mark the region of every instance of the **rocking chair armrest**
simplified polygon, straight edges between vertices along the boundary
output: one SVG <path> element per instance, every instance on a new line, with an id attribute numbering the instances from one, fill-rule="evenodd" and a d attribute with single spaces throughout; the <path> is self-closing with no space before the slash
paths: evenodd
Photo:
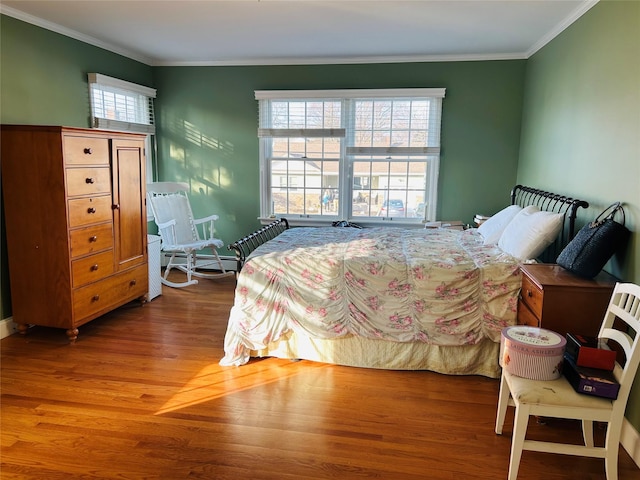
<path id="1" fill-rule="evenodd" d="M 209 216 L 193 220 L 194 224 L 197 230 L 198 237 L 201 239 L 213 239 L 215 231 L 214 226 L 214 221 L 218 220 L 219 216 L 217 215 L 211 215 Z"/>
<path id="2" fill-rule="evenodd" d="M 196 225 L 204 223 L 210 221 L 215 221 L 219 219 L 219 216 L 217 215 L 211 215 L 209 216 L 193 220 Z"/>
<path id="3" fill-rule="evenodd" d="M 167 243 L 169 243 L 172 245 L 176 243 L 175 225 L 177 224 L 175 219 L 168 220 L 170 221 L 160 223 L 156 222 L 156 224 L 163 240 L 168 241 L 170 237 L 171 241 Z"/>
<path id="4" fill-rule="evenodd" d="M 176 221 L 175 219 L 171 219 L 171 220 L 161 223 L 156 223 L 157 227 L 160 229 L 165 229 L 169 227 L 174 226 L 176 225 Z"/>

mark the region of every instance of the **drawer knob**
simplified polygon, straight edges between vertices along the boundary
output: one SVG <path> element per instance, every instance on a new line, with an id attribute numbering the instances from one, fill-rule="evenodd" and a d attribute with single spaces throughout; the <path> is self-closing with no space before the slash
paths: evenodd
<path id="1" fill-rule="evenodd" d="M 93 302 L 95 302 L 99 301 L 100 297 L 99 295 L 94 295 L 91 300 Z"/>
<path id="2" fill-rule="evenodd" d="M 87 209 L 87 213 L 91 214 L 96 213 L 96 212 L 95 208 L 91 207 Z"/>
<path id="3" fill-rule="evenodd" d="M 93 236 L 89 238 L 89 241 L 92 242 L 96 242 L 98 237 L 97 236 Z"/>
<path id="4" fill-rule="evenodd" d="M 84 154 L 92 155 L 90 154 L 92 154 L 92 149 L 90 148 L 84 148 Z"/>
<path id="5" fill-rule="evenodd" d="M 137 282 L 136 283 L 136 279 L 134 279 L 130 281 L 130 286 L 135 286 Z"/>
<path id="6" fill-rule="evenodd" d="M 94 183 L 94 179 L 90 177 L 89 177 L 85 179 L 85 182 L 88 184 L 92 184 Z"/>
<path id="7" fill-rule="evenodd" d="M 527 295 L 528 297 L 532 297 L 533 295 L 532 291 L 531 290 L 527 290 Z"/>
<path id="8" fill-rule="evenodd" d="M 120 204 L 113 204 L 112 206 L 112 210 L 118 210 L 120 208 L 119 205 Z"/>
<path id="9" fill-rule="evenodd" d="M 97 264 L 95 264 L 91 266 L 91 271 L 97 271 L 99 269 L 99 265 Z"/>

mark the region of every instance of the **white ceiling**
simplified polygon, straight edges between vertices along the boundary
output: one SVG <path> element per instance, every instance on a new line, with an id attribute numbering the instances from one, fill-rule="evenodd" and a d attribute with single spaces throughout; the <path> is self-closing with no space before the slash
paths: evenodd
<path id="1" fill-rule="evenodd" d="M 0 0 L 0 12 L 152 65 L 245 65 L 469 60 L 528 58 L 594 5 L 598 0 L 373 0 L 316 1 L 312 0 L 141 0 L 98 0 L 66 1 Z"/>

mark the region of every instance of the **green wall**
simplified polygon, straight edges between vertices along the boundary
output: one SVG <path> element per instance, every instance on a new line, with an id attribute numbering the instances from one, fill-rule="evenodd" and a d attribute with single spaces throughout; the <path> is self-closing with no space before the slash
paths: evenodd
<path id="1" fill-rule="evenodd" d="M 87 73 L 96 72 L 152 87 L 152 68 L 139 62 L 20 21 L 4 15 L 0 17 L 0 51 L 1 57 L 0 80 L 1 121 L 5 124 L 40 124 L 90 127 L 90 111 Z"/>
<path id="2" fill-rule="evenodd" d="M 640 2 L 601 1 L 578 21 L 528 60 L 527 65 L 518 182 L 535 185 L 577 196 L 590 202 L 591 206 L 583 220 L 592 220 L 603 208 L 615 201 L 625 202 L 626 224 L 634 233 L 627 249 L 610 262 L 606 269 L 624 280 L 640 283 L 640 246 L 636 232 L 640 223 Z M 629 402 L 627 417 L 636 429 L 640 431 L 640 372 Z"/>
<path id="3" fill-rule="evenodd" d="M 509 190 L 515 185 L 525 65 L 524 61 L 479 62 L 233 67 L 158 67 L 153 70 L 158 91 L 157 112 L 161 180 L 178 179 L 191 182 L 196 213 L 205 214 L 204 205 L 221 216 L 217 226 L 226 244 L 259 227 L 259 175 L 257 125 L 258 106 L 253 90 L 436 87 L 446 88 L 443 110 L 442 149 L 439 183 L 438 219 L 459 219 L 470 224 L 475 213 L 493 213 L 509 202 Z"/>

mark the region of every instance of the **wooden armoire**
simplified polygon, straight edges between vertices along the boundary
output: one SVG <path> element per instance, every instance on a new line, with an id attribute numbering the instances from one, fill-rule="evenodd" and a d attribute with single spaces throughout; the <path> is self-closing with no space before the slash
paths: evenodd
<path id="1" fill-rule="evenodd" d="M 146 202 L 145 197 L 145 135 L 55 126 L 31 126 L 3 125 L 1 131 L 2 190 L 10 275 L 12 317 L 20 333 L 25 333 L 29 325 L 63 328 L 72 343 L 77 339 L 79 326 L 124 304 L 137 299 L 143 300 L 148 291 Z"/>

